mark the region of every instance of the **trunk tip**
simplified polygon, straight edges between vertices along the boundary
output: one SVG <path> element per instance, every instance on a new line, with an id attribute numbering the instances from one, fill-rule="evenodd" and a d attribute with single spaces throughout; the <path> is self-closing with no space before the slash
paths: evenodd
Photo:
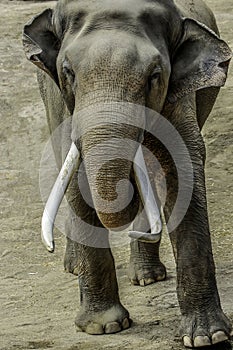
<path id="1" fill-rule="evenodd" d="M 129 231 L 129 234 L 128 234 L 130 238 L 135 239 L 142 242 L 149 243 L 156 243 L 160 241 L 161 237 L 161 232 L 155 233 L 148 233 L 137 231 Z"/>

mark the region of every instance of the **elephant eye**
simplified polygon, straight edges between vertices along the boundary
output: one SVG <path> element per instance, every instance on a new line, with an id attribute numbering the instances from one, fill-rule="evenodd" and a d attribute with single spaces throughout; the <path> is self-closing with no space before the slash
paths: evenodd
<path id="1" fill-rule="evenodd" d="M 74 77 L 74 74 L 73 70 L 66 66 L 64 66 L 63 69 L 63 73 L 68 77 Z"/>
<path id="2" fill-rule="evenodd" d="M 158 68 L 157 69 L 153 71 L 153 73 L 149 76 L 148 83 L 149 90 L 151 90 L 154 84 L 156 84 L 158 82 L 161 75 L 161 70 L 162 69 Z"/>
<path id="3" fill-rule="evenodd" d="M 156 69 L 152 74 L 150 77 L 150 79 L 151 81 L 159 79 L 161 75 L 161 69 Z"/>
<path id="4" fill-rule="evenodd" d="M 63 72 L 63 75 L 64 73 L 66 79 L 68 80 L 70 84 L 73 84 L 75 80 L 75 76 L 74 72 L 71 67 L 71 65 L 66 61 L 65 61 L 62 68 Z"/>

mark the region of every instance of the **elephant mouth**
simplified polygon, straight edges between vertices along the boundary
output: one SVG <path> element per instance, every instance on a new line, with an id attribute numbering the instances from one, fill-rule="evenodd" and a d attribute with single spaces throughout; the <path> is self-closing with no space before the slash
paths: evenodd
<path id="1" fill-rule="evenodd" d="M 78 170 L 80 163 L 80 153 L 75 144 L 76 143 L 72 143 L 69 151 L 62 167 L 46 203 L 42 218 L 42 230 L 41 234 L 43 243 L 49 252 L 53 253 L 55 248 L 53 231 L 55 219 L 60 205 L 69 184 L 75 171 Z M 150 182 L 145 162 L 141 145 L 140 145 L 136 153 L 134 161 L 134 173 L 138 190 L 146 213 L 150 228 L 150 233 L 146 233 L 137 231 L 129 231 L 129 236 L 134 239 L 153 243 L 159 241 L 160 239 L 162 229 L 162 225 L 160 217 L 160 211 L 156 202 Z"/>

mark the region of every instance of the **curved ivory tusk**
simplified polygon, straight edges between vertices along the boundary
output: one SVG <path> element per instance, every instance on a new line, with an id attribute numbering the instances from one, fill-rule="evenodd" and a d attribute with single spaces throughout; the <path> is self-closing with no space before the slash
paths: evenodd
<path id="1" fill-rule="evenodd" d="M 42 218 L 42 233 L 41 231 L 42 240 L 46 247 L 49 252 L 54 252 L 54 244 L 53 229 L 55 220 L 59 207 L 64 196 L 66 190 L 74 172 L 79 165 L 80 153 L 74 143 L 72 143 L 69 151 L 62 167 L 55 183 L 50 194 L 45 207 Z"/>
<path id="2" fill-rule="evenodd" d="M 153 192 L 143 154 L 141 145 L 140 145 L 135 156 L 134 169 L 136 181 L 140 195 L 147 217 L 150 227 L 152 233 L 148 233 L 136 231 L 130 231 L 128 235 L 132 238 L 147 242 L 152 242 L 154 243 L 159 241 L 161 237 L 162 225 L 159 208 L 158 208 Z"/>

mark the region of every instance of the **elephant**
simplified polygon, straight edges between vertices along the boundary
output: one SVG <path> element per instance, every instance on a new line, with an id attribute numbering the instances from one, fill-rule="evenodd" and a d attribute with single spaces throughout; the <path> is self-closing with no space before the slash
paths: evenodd
<path id="1" fill-rule="evenodd" d="M 232 53 L 228 45 L 220 38 L 214 15 L 202 0 L 118 0 L 58 0 L 54 9 L 46 9 L 23 27 L 23 46 L 27 59 L 37 66 L 38 84 L 45 107 L 50 134 L 58 133 L 53 145 L 57 163 L 63 171 L 51 198 L 49 207 L 53 218 L 45 229 L 44 241 L 50 251 L 54 250 L 52 230 L 56 213 L 66 188 L 66 196 L 71 211 L 66 226 L 67 245 L 64 264 L 65 270 L 78 276 L 80 292 L 80 308 L 75 322 L 78 330 L 91 334 L 107 334 L 119 332 L 132 326 L 129 313 L 120 301 L 113 256 L 109 240 L 109 232 L 116 232 L 133 224 L 131 231 L 129 277 L 133 284 L 143 286 L 166 279 L 166 269 L 159 256 L 161 228 L 152 230 L 153 220 L 160 224 L 162 212 L 167 226 L 174 209 L 179 190 L 185 188 L 184 194 L 190 193 L 188 205 L 177 225 L 170 226 L 169 235 L 175 256 L 177 275 L 177 294 L 181 315 L 180 336 L 185 347 L 209 346 L 229 339 L 233 333 L 231 323 L 222 310 L 215 275 L 215 265 L 212 252 L 205 184 L 205 146 L 201 132 L 203 126 L 213 107 L 220 89 L 225 83 Z M 161 123 L 175 130 L 173 134 L 160 127 Z M 175 217 L 182 211 L 183 202 L 180 201 Z M 178 167 L 171 152 L 177 152 Z M 183 175 L 183 186 L 179 185 L 180 181 L 179 170 Z M 152 190 L 151 204 L 146 201 Z M 178 135 L 184 147 L 179 148 Z M 66 184 L 58 185 L 64 176 Z M 157 208 L 157 216 L 150 215 Z M 154 159 L 158 160 L 159 166 L 155 166 Z M 142 183 L 147 174 L 146 185 Z M 139 162 L 135 167 L 135 158 Z M 145 172 L 140 176 L 140 169 Z"/>

